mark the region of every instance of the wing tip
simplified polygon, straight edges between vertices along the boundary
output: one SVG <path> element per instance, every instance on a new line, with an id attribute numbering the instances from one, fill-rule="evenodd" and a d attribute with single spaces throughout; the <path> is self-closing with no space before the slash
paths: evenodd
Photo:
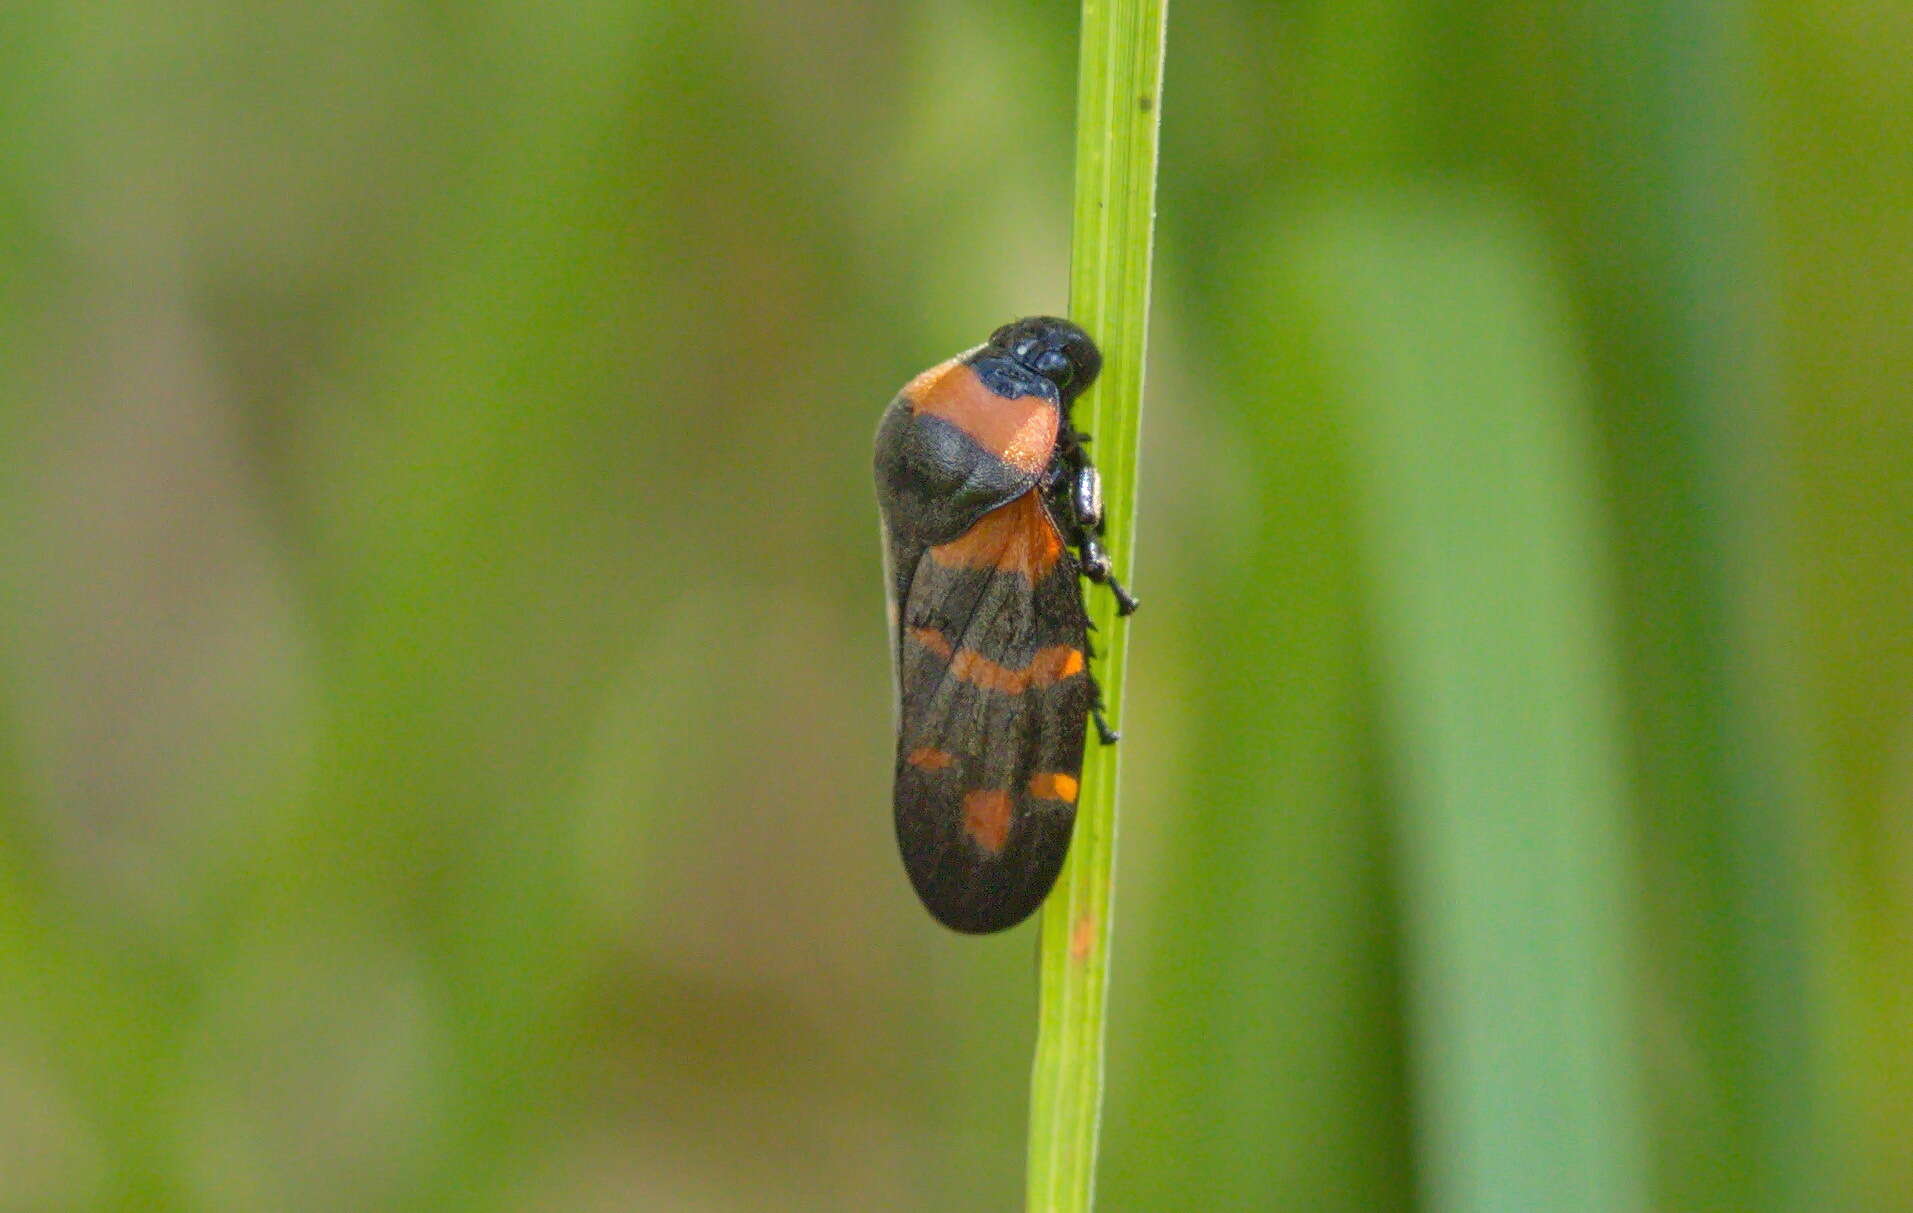
<path id="1" fill-rule="evenodd" d="M 1055 880 L 1053 876 L 1039 887 L 1022 890 L 1014 897 L 993 899 L 981 902 L 959 896 L 946 899 L 921 885 L 915 886 L 919 899 L 930 916 L 947 929 L 965 935 L 983 935 L 999 933 L 1017 926 L 1031 918 L 1050 892 Z"/>
<path id="2" fill-rule="evenodd" d="M 911 883 L 926 911 L 944 927 L 962 934 L 981 935 L 1005 931 L 1027 920 L 1051 893 L 1066 859 L 1074 825 L 1074 806 L 1055 798 L 1035 809 L 1027 796 L 1016 794 L 959 793 L 955 787 L 930 790 L 921 781 L 925 772 L 900 773 L 895 819 L 898 846 Z M 1000 803 L 1008 811 L 1002 819 L 980 810 Z"/>

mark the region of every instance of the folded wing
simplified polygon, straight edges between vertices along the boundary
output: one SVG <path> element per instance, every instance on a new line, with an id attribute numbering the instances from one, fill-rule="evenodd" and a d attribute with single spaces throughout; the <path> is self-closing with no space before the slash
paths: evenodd
<path id="1" fill-rule="evenodd" d="M 893 807 L 899 845 L 914 887 L 933 916 L 960 932 L 989 932 L 1016 924 L 1040 904 L 1060 870 L 1070 839 L 1092 694 L 1087 668 L 1086 620 L 1077 569 L 1037 491 L 1033 490 L 984 515 L 955 541 L 922 549 L 906 577 L 899 613 L 900 722 Z"/>

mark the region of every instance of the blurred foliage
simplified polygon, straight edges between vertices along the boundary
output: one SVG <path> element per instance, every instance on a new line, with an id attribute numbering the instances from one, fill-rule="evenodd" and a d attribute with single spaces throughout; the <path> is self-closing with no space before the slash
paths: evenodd
<path id="1" fill-rule="evenodd" d="M 1072 6 L 960 3 L 255 6 L 201 2 L 9 6 L 0 17 L 0 677 L 0 1208 L 1001 1209 L 1017 1202 L 1034 1006 L 1033 931 L 962 940 L 926 921 L 895 865 L 888 823 L 889 706 L 868 441 L 881 405 L 905 378 L 1019 314 L 1063 308 L 1070 208 Z M 1618 802 L 1617 861 L 1562 865 L 1589 884 L 1537 905 L 1620 905 L 1620 952 L 1494 969 L 1540 1000 L 1577 975 L 1627 1007 L 1627 1046 L 1568 1071 L 1640 1096 L 1654 1208 L 1906 1208 L 1913 1188 L 1913 559 L 1913 26 L 1894 2 L 1581 5 L 1231 2 L 1173 8 L 1165 101 L 1156 321 L 1144 432 L 1136 631 L 1128 708 L 1102 1203 L 1112 1209 L 1491 1207 L 1454 1187 L 1455 1125 L 1497 1076 L 1456 1067 L 1427 996 L 1467 897 L 1427 878 L 1431 857 L 1467 853 L 1469 779 L 1427 770 L 1414 687 L 1459 686 L 1520 723 L 1522 676 L 1569 669 L 1593 731 L 1551 760 Z M 1511 486 L 1480 590 L 1510 623 L 1423 651 L 1397 613 L 1425 588 L 1382 518 L 1414 519 L 1371 444 L 1459 398 L 1436 358 L 1465 358 L 1460 381 L 1543 420 L 1540 466 L 1580 468 L 1554 497 Z M 1482 803 L 1536 839 L 1577 837 L 1601 805 L 1539 775 Z M 1510 444 L 1454 459 L 1428 498 L 1492 507 Z M 1482 281 L 1441 265 L 1443 206 L 1479 199 Z M 1516 735 L 1468 736 L 1466 777 L 1519 771 Z M 1459 650 L 1481 662 L 1417 684 L 1409 655 Z M 1513 910 L 1497 923 L 1507 945 L 1554 937 Z M 1484 1135 L 1518 1179 L 1528 1146 Z M 1509 300 L 1542 299 L 1546 314 L 1496 322 Z"/>

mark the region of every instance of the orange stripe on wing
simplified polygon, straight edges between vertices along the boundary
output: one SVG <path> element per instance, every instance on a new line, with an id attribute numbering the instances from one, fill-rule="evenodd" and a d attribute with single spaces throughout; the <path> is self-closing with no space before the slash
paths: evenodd
<path id="1" fill-rule="evenodd" d="M 970 647 L 953 650 L 947 638 L 936 628 L 915 627 L 908 630 L 910 637 L 948 663 L 953 677 L 981 687 L 1010 694 L 1020 694 L 1030 688 L 1044 688 L 1081 673 L 1085 667 L 1084 654 L 1079 650 L 1066 645 L 1049 646 L 1036 651 L 1028 665 L 1017 669 L 996 663 Z"/>
<path id="2" fill-rule="evenodd" d="M 1060 419 L 1056 405 L 1037 396 L 1007 398 L 995 394 L 982 381 L 971 366 L 954 359 L 917 375 L 902 390 L 916 413 L 942 418 L 967 433 L 983 450 L 1026 473 L 1036 474 L 1047 466 L 1055 444 Z"/>
<path id="3" fill-rule="evenodd" d="M 908 636 L 946 662 L 952 658 L 952 648 L 948 640 L 939 629 L 928 627 L 913 627 L 908 630 Z"/>
<path id="4" fill-rule="evenodd" d="M 1062 550 L 1062 540 L 1041 503 L 1036 490 L 1031 491 L 985 514 L 956 540 L 930 548 L 931 558 L 944 567 L 985 569 L 1007 573 L 1020 573 L 1033 583 L 1053 568 Z"/>

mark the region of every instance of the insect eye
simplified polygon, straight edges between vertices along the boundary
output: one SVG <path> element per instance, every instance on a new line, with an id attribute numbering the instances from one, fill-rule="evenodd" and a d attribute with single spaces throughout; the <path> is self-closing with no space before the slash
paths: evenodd
<path id="1" fill-rule="evenodd" d="M 1073 375 L 1073 365 L 1067 355 L 1057 350 L 1048 350 L 1039 355 L 1034 364 L 1033 368 L 1037 373 L 1050 380 L 1059 387 L 1067 386 Z"/>

